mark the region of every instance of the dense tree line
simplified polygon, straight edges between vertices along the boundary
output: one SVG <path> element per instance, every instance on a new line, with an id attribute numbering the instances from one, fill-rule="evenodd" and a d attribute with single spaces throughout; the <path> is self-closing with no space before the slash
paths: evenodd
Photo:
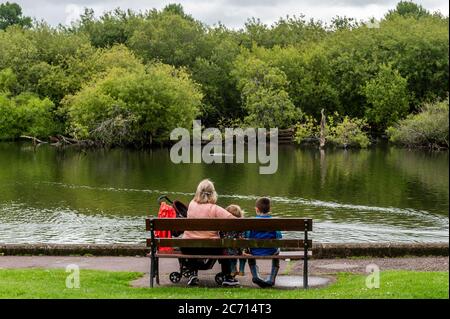
<path id="1" fill-rule="evenodd" d="M 446 99 L 449 85 L 448 62 L 449 49 L 448 18 L 408 1 L 402 1 L 380 21 L 358 21 L 345 17 L 337 17 L 327 24 L 300 16 L 282 18 L 270 27 L 252 17 L 241 30 L 233 30 L 222 25 L 208 26 L 186 13 L 180 5 L 171 4 L 159 11 L 154 9 L 144 12 L 117 9 L 96 18 L 92 10 L 86 9 L 77 22 L 69 26 L 51 27 L 44 22 L 38 22 L 22 15 L 20 6 L 9 3 L 0 5 L 0 138 L 16 138 L 23 134 L 44 137 L 56 134 L 66 134 L 79 139 L 101 140 L 109 144 L 143 145 L 169 138 L 167 133 L 175 126 L 189 126 L 193 118 L 200 118 L 207 126 L 248 125 L 285 128 L 319 119 L 323 108 L 327 114 L 336 114 L 345 123 L 364 123 L 365 128 L 380 133 L 412 114 L 419 112 L 425 103 Z"/>

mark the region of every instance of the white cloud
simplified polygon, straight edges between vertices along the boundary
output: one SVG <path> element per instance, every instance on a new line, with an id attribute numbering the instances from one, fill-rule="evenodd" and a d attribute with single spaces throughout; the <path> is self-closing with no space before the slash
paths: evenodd
<path id="1" fill-rule="evenodd" d="M 260 18 L 264 23 L 271 24 L 281 17 L 303 14 L 308 18 L 325 21 L 330 21 L 332 17 L 338 15 L 352 17 L 359 19 L 380 18 L 389 10 L 395 7 L 397 0 L 326 0 L 322 1 L 314 0 L 159 0 L 96 0 L 92 1 L 82 0 L 9 0 L 19 3 L 22 7 L 25 14 L 39 19 L 43 19 L 53 25 L 60 23 L 67 23 L 71 21 L 82 12 L 84 7 L 93 8 L 98 16 L 104 12 L 119 7 L 123 9 L 144 10 L 155 8 L 160 9 L 170 3 L 178 3 L 182 4 L 186 12 L 198 19 L 210 25 L 221 22 L 230 27 L 236 28 L 242 27 L 246 20 L 251 17 Z M 439 11 L 445 15 L 449 15 L 449 4 L 447 0 L 419 0 L 415 1 L 431 11 Z"/>
<path id="2" fill-rule="evenodd" d="M 69 24 L 77 20 L 82 12 L 82 8 L 79 5 L 71 3 L 72 4 L 67 4 L 65 7 L 65 12 L 66 16 L 65 20 L 65 24 Z"/>

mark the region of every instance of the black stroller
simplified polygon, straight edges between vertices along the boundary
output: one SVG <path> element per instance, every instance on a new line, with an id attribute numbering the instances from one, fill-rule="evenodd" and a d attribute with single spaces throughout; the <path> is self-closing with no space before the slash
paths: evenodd
<path id="1" fill-rule="evenodd" d="M 193 270 L 188 267 L 189 263 L 189 259 L 185 258 L 178 258 L 180 270 L 175 272 L 170 273 L 169 278 L 172 283 L 179 283 L 182 277 L 189 278 L 193 274 Z M 165 194 L 157 199 L 159 206 L 163 200 L 164 201 L 173 207 L 176 213 L 176 218 L 186 218 L 188 209 L 186 205 L 181 202 L 177 200 L 171 201 Z M 216 259 L 198 259 L 196 263 L 196 270 L 207 270 L 212 269 L 216 262 Z M 224 276 L 222 272 L 215 275 L 215 280 L 218 285 L 222 285 L 223 279 L 224 281 Z M 184 233 L 181 231 L 177 232 L 172 232 L 171 237 L 179 237 Z"/>

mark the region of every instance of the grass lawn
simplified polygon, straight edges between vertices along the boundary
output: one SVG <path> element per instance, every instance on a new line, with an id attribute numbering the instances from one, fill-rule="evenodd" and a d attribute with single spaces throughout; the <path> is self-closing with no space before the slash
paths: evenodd
<path id="1" fill-rule="evenodd" d="M 130 286 L 130 281 L 139 278 L 143 274 L 128 272 L 115 272 L 84 270 L 80 270 L 80 289 L 69 289 L 65 287 L 67 273 L 63 270 L 27 269 L 0 269 L 0 298 L 172 298 L 303 298 L 433 298 L 449 298 L 449 272 L 441 272 L 384 271 L 380 275 L 380 289 L 367 289 L 365 283 L 365 276 L 346 273 L 339 273 L 336 283 L 324 288 L 317 288 L 306 290 L 284 290 L 249 288 L 208 288 L 158 287 L 153 289 L 147 288 L 134 288 Z"/>

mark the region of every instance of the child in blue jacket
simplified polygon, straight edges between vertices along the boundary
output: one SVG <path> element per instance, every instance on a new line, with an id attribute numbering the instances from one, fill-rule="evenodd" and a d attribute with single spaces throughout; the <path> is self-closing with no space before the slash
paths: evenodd
<path id="1" fill-rule="evenodd" d="M 248 261 L 252 276 L 252 282 L 256 284 L 262 288 L 271 287 L 275 284 L 275 280 L 279 269 L 279 259 L 273 259 L 271 272 L 268 278 L 264 280 L 260 278 L 255 259 L 249 259 Z M 271 218 L 271 203 L 269 198 L 265 197 L 261 197 L 256 202 L 255 209 L 257 214 L 256 218 Z M 245 236 L 250 239 L 279 239 L 283 237 L 280 231 L 248 231 Z M 279 248 L 253 248 L 249 250 L 249 254 L 256 256 L 267 256 L 279 254 Z"/>

